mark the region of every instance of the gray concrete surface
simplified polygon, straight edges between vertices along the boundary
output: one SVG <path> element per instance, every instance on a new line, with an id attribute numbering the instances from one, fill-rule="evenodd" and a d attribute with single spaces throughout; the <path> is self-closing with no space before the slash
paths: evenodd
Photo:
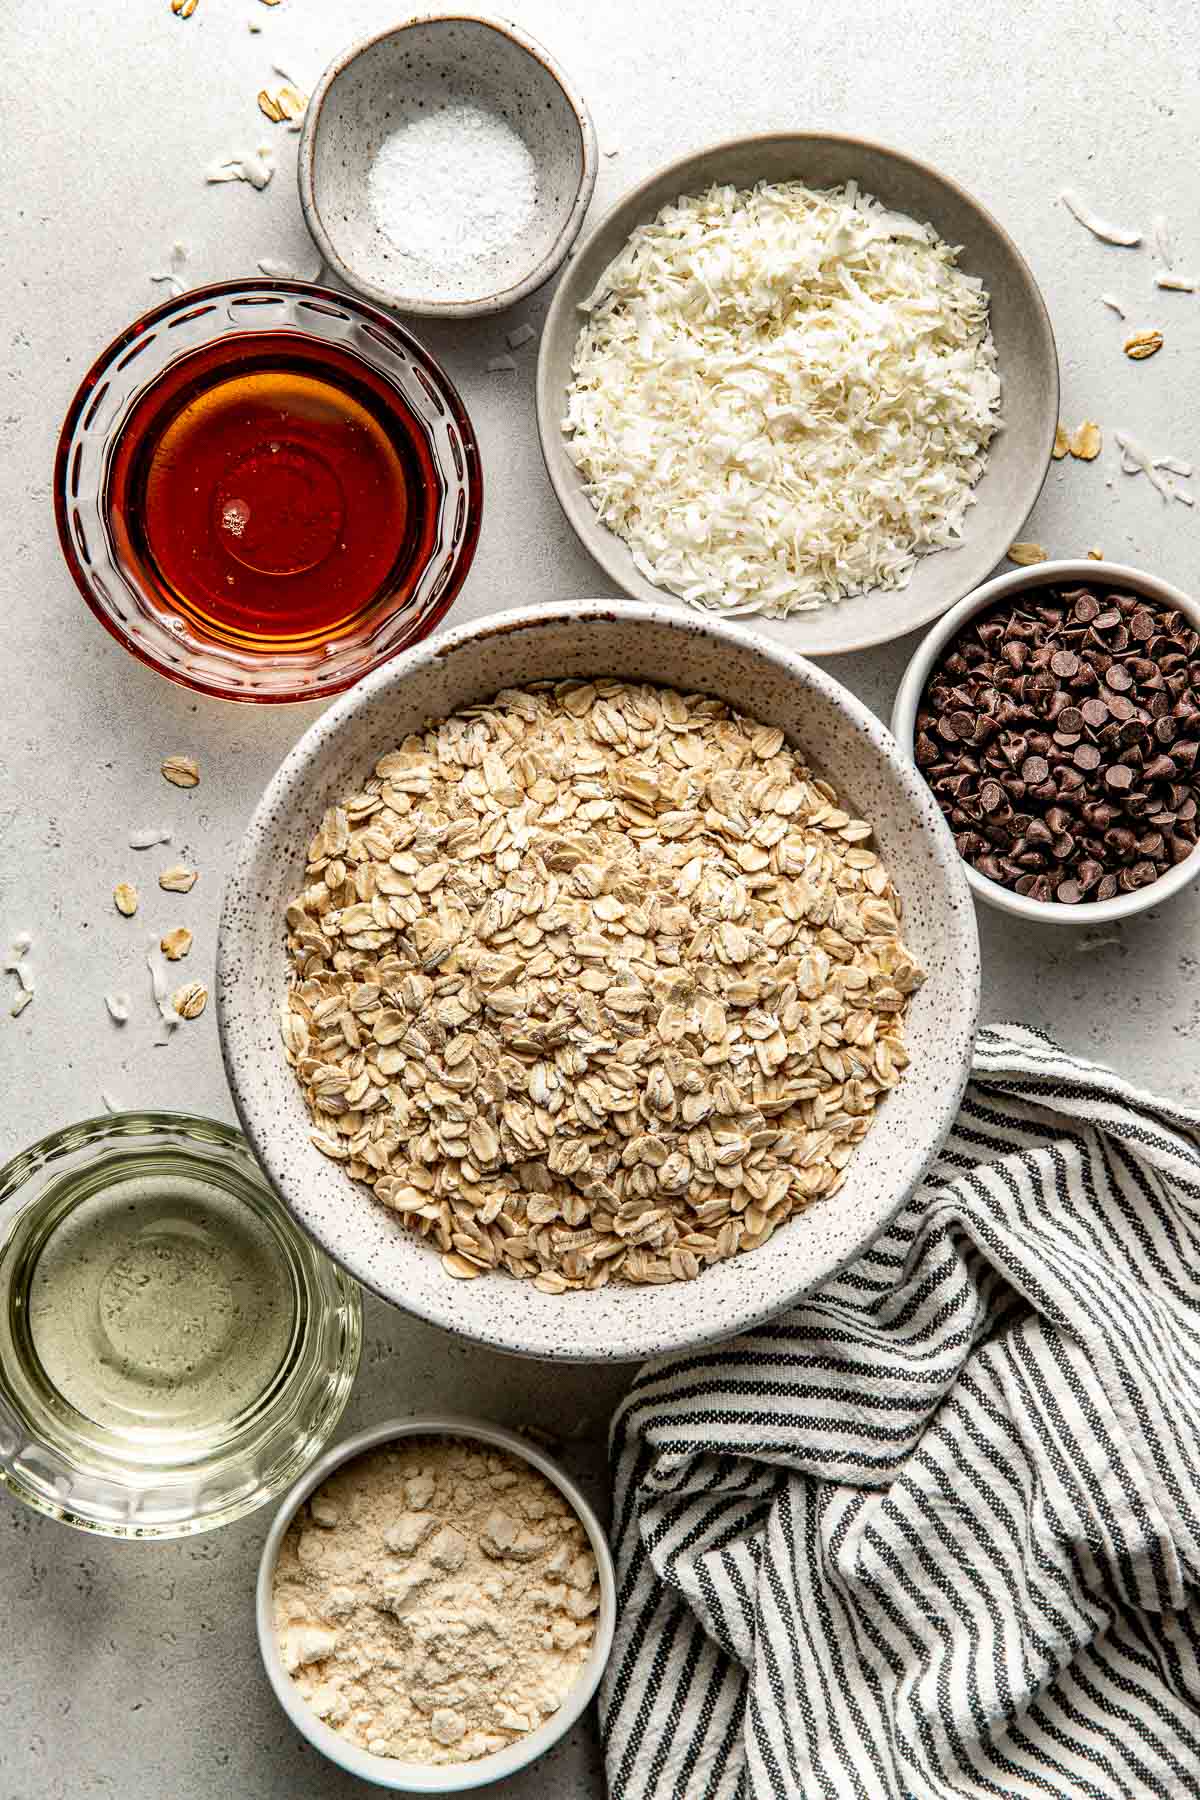
<path id="1" fill-rule="evenodd" d="M 167 0 L 98 4 L 0 8 L 5 342 L 0 408 L 4 469 L 0 762 L 0 942 L 32 929 L 38 997 L 18 1022 L 0 1008 L 0 1155 L 99 1107 L 102 1087 L 124 1104 L 180 1105 L 230 1118 L 211 1009 L 157 1050 L 141 954 L 146 933 L 185 920 L 197 931 L 188 974 L 209 970 L 222 875 L 255 797 L 313 709 L 233 708 L 170 687 L 124 655 L 86 614 L 59 558 L 49 501 L 53 448 L 65 406 L 90 359 L 132 316 L 162 296 L 146 279 L 184 238 L 194 282 L 249 274 L 264 254 L 312 266 L 290 171 L 296 140 L 262 121 L 253 99 L 277 62 L 307 85 L 342 44 L 404 11 L 381 0 L 201 1 L 190 21 L 172 18 Z M 1104 249 L 1068 218 L 1055 197 L 1070 182 L 1112 217 L 1145 224 L 1160 209 L 1174 222 L 1182 266 L 1200 270 L 1200 201 L 1194 175 L 1195 14 L 1179 0 L 1121 8 L 1094 0 L 1027 0 L 1006 8 L 995 38 L 983 34 L 984 11 L 943 0 L 865 0 L 841 10 L 806 0 L 513 0 L 508 10 L 557 54 L 590 99 L 604 151 L 596 210 L 661 161 L 724 135 L 790 125 L 875 135 L 934 161 L 974 191 L 1014 234 L 1042 282 L 1059 334 L 1066 419 L 1097 418 L 1109 437 L 1099 463 L 1056 465 L 1026 535 L 1065 555 L 1093 546 L 1195 586 L 1200 517 L 1118 473 L 1111 431 L 1125 425 L 1161 453 L 1200 456 L 1195 409 L 1200 299 L 1154 290 L 1150 253 Z M 178 1547 L 109 1546 L 32 1517 L 0 1494 L 0 1800 L 118 1795 L 124 1800 L 279 1800 L 297 1793 L 345 1800 L 360 1787 L 326 1766 L 287 1727 L 259 1671 L 252 1630 L 251 1582 L 266 1518 Z M 1154 1087 L 1200 1099 L 1200 894 L 1194 892 L 1099 943 L 984 916 L 986 1015 L 1029 1018 Z M 545 293 L 502 321 L 422 330 L 461 387 L 481 438 L 489 495 L 478 557 L 454 621 L 520 601 L 609 591 L 562 521 L 541 469 L 531 404 L 535 345 L 517 351 L 515 376 L 485 372 L 513 323 L 543 317 Z M 601 1479 L 603 1430 L 621 1375 L 504 1363 L 369 1302 L 367 1353 L 345 1426 L 437 1402 L 570 1434 L 575 1464 Z M 591 1723 L 535 1772 L 506 1784 L 511 1800 L 573 1800 L 603 1791 Z M 184 903 L 154 886 L 154 855 L 126 849 L 128 830 L 165 819 L 202 878 Z M 271 139 L 282 168 L 267 192 L 202 184 L 212 156 Z M 885 715 L 910 644 L 838 661 L 835 672 Z M 1098 300 L 1104 288 L 1126 297 L 1131 325 L 1163 328 L 1167 349 L 1140 366 L 1121 356 L 1122 325 Z M 173 750 L 197 755 L 205 780 L 192 795 L 166 788 L 157 766 Z M 113 882 L 139 876 L 148 899 L 132 927 L 111 909 Z M 135 1014 L 122 1031 L 108 1023 L 102 994 L 116 985 L 134 993 Z"/>

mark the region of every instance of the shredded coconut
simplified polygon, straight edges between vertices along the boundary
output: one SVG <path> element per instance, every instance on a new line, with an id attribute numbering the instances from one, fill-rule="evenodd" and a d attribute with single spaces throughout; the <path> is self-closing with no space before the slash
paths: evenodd
<path id="1" fill-rule="evenodd" d="M 1163 471 L 1167 470 L 1185 479 L 1192 475 L 1192 465 L 1173 456 L 1154 457 L 1142 443 L 1131 434 L 1117 430 L 1114 435 L 1121 452 L 1121 470 L 1128 475 L 1144 474 L 1165 500 L 1175 499 L 1190 507 L 1194 504 L 1194 497 L 1178 488 Z"/>
<path id="2" fill-rule="evenodd" d="M 454 1438 L 412 1438 L 356 1459 L 328 1478 L 290 1527 L 281 1545 L 274 1583 L 274 1620 L 282 1661 L 315 1714 L 349 1741 L 377 1755 L 430 1764 L 462 1763 L 506 1747 L 555 1714 L 589 1656 L 599 1599 L 595 1559 L 582 1524 L 559 1490 L 522 1459 Z"/>
<path id="3" fill-rule="evenodd" d="M 1103 304 L 1112 310 L 1122 319 L 1127 319 L 1127 311 L 1118 297 L 1109 292 L 1104 292 L 1100 297 Z"/>
<path id="4" fill-rule="evenodd" d="M 1113 225 L 1093 212 L 1074 191 L 1068 189 L 1062 191 L 1060 198 L 1072 216 L 1095 236 L 1105 242 L 1120 247 L 1134 247 L 1142 242 L 1142 233 Z"/>
<path id="5" fill-rule="evenodd" d="M 782 616 L 867 590 L 905 586 L 919 554 L 957 544 L 999 417 L 1000 388 L 983 284 L 955 267 L 955 254 L 928 226 L 888 211 L 856 186 L 814 192 L 797 183 L 761 184 L 748 191 L 722 185 L 668 206 L 633 234 L 581 309 L 589 315 L 576 347 L 563 429 L 601 521 L 630 544 L 637 567 L 649 580 L 702 607 Z"/>
<path id="6" fill-rule="evenodd" d="M 371 164 L 367 181 L 368 203 L 378 230 L 396 246 L 405 261 L 441 272 L 462 270 L 509 247 L 530 222 L 538 199 L 536 164 L 524 140 L 502 117 L 469 101 L 451 100 L 440 110 L 405 122 L 385 139 Z"/>

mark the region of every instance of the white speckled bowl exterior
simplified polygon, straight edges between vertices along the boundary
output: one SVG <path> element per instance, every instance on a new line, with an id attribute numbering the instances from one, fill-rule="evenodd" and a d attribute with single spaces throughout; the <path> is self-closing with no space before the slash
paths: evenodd
<path id="1" fill-rule="evenodd" d="M 311 726 L 270 783 L 244 837 L 224 898 L 217 957 L 217 1005 L 223 1056 L 239 1118 L 270 1179 L 301 1224 L 351 1273 L 382 1297 L 442 1327 L 508 1352 L 568 1360 L 641 1359 L 730 1335 L 781 1311 L 857 1254 L 886 1225 L 927 1167 L 952 1124 L 969 1068 L 979 999 L 979 954 L 974 911 L 960 858 L 932 794 L 881 723 L 831 676 L 740 626 L 629 602 L 575 601 L 495 615 L 416 648 L 368 677 Z M 280 1048 L 278 1013 L 288 980 L 283 911 L 304 883 L 305 850 L 327 806 L 359 788 L 379 756 L 426 722 L 535 679 L 620 676 L 716 695 L 750 716 L 781 727 L 853 810 L 875 823 L 877 843 L 903 897 L 905 934 L 929 973 L 908 1014 L 911 1068 L 882 1106 L 839 1194 L 808 1209 L 759 1249 L 707 1270 L 695 1282 L 550 1295 L 500 1273 L 460 1282 L 446 1277 L 437 1255 L 309 1142 L 310 1123 L 298 1084 Z"/>
<path id="2" fill-rule="evenodd" d="M 410 313 L 440 317 L 473 317 L 505 310 L 540 286 L 560 265 L 578 233 L 594 189 L 598 164 L 595 132 L 586 103 L 542 45 L 510 23 L 476 14 L 423 14 L 350 47 L 329 64 L 306 109 L 298 156 L 298 181 L 303 214 L 323 258 L 350 287 L 375 302 Z M 366 197 L 369 168 L 383 141 L 400 126 L 429 116 L 450 101 L 470 101 L 504 120 L 524 142 L 538 170 L 535 216 L 518 238 L 495 253 L 430 276 L 414 291 L 411 269 L 390 237 L 378 228 Z"/>
<path id="3" fill-rule="evenodd" d="M 616 585 L 632 597 L 684 610 L 687 604 L 654 585 L 636 567 L 629 547 L 598 520 L 561 428 L 575 347 L 584 316 L 577 310 L 635 229 L 681 195 L 701 193 L 716 182 L 748 187 L 760 180 L 798 180 L 819 189 L 855 180 L 885 204 L 933 226 L 946 243 L 961 247 L 960 268 L 982 279 L 991 296 L 991 320 L 1002 386 L 1003 429 L 994 440 L 958 547 L 920 557 L 907 587 L 864 594 L 778 621 L 753 615 L 746 623 L 761 636 L 806 656 L 833 655 L 891 641 L 934 619 L 986 578 L 1016 538 L 1036 501 L 1049 467 L 1059 408 L 1058 360 L 1050 318 L 1032 272 L 1002 226 L 959 185 L 933 168 L 897 150 L 859 138 L 821 133 L 783 132 L 725 141 L 672 162 L 622 197 L 586 234 L 559 284 L 542 330 L 537 373 L 537 417 L 543 457 L 560 505 L 582 543 Z"/>

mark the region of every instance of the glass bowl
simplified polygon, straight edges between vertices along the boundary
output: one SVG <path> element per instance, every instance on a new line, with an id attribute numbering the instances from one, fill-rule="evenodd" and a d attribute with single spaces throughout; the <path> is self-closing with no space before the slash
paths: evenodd
<path id="1" fill-rule="evenodd" d="M 411 334 L 382 312 L 352 297 L 302 282 L 244 280 L 190 290 L 134 321 L 106 350 L 85 377 L 70 407 L 59 441 L 54 484 L 56 518 L 63 554 L 84 598 L 100 622 L 132 654 L 173 681 L 219 698 L 260 703 L 320 699 L 342 690 L 433 630 L 457 595 L 473 560 L 481 520 L 482 484 L 478 447 L 467 412 L 447 375 Z M 225 349 L 243 349 L 250 360 L 268 336 L 293 338 L 318 377 L 322 356 L 357 365 L 394 425 L 396 439 L 414 438 L 420 449 L 423 530 L 397 561 L 371 602 L 323 636 L 254 638 L 188 609 L 167 605 L 139 564 L 116 492 L 122 482 L 118 449 L 136 411 L 192 359 L 198 371 Z"/>
<path id="2" fill-rule="evenodd" d="M 239 1132 L 219 1123 L 175 1113 L 144 1112 L 88 1120 L 43 1138 L 0 1170 L 0 1482 L 34 1509 L 80 1528 L 112 1537 L 162 1539 L 198 1533 L 230 1522 L 274 1498 L 298 1478 L 323 1448 L 342 1413 L 356 1373 L 361 1345 L 361 1292 L 290 1220 Z"/>

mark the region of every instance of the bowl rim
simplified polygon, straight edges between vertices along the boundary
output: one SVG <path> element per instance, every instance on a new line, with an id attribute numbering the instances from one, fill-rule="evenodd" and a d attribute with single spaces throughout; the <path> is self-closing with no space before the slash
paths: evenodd
<path id="1" fill-rule="evenodd" d="M 727 620 L 681 613 L 665 605 L 604 598 L 532 604 L 485 616 L 425 641 L 364 678 L 307 728 L 271 778 L 246 827 L 226 882 L 218 929 L 215 978 L 219 1042 L 232 1100 L 244 1133 L 285 1204 L 292 1205 L 271 1131 L 259 1130 L 258 1105 L 240 1071 L 232 1044 L 238 971 L 250 954 L 243 899 L 258 892 L 259 841 L 276 811 L 290 811 L 289 788 L 307 768 L 331 729 L 339 731 L 381 692 L 402 684 L 425 663 L 437 663 L 476 639 L 574 622 L 639 622 L 732 643 L 773 664 L 784 678 L 818 690 L 842 712 L 893 770 L 923 828 L 952 900 L 947 937 L 965 974 L 959 999 L 966 1043 L 972 1043 L 980 1009 L 981 969 L 977 926 L 963 869 L 948 826 L 916 769 L 879 718 L 829 672 L 806 658 Z M 900 1169 L 891 1203 L 810 1279 L 764 1299 L 755 1288 L 714 1325 L 699 1313 L 687 1328 L 635 1339 L 629 1329 L 616 1339 L 545 1329 L 522 1340 L 464 1314 L 459 1293 L 434 1301 L 388 1291 L 373 1258 L 336 1241 L 332 1232 L 297 1214 L 297 1219 L 324 1250 L 375 1295 L 459 1337 L 509 1354 L 573 1362 L 641 1361 L 722 1340 L 772 1319 L 855 1260 L 886 1229 L 934 1161 L 953 1124 L 970 1072 L 969 1052 L 943 1095 L 924 1148 L 915 1148 Z"/>
<path id="2" fill-rule="evenodd" d="M 610 1656 L 616 1621 L 615 1565 L 603 1525 L 576 1482 L 557 1460 L 509 1428 L 472 1416 L 440 1411 L 408 1417 L 392 1418 L 353 1433 L 313 1462 L 288 1490 L 279 1505 L 261 1550 L 255 1588 L 256 1633 L 264 1669 L 277 1700 L 293 1725 L 323 1755 L 352 1774 L 381 1787 L 407 1792 L 442 1794 L 465 1792 L 507 1777 L 537 1760 L 570 1730 L 589 1705 L 603 1677 Z M 596 1558 L 601 1599 L 591 1653 L 560 1707 L 545 1724 L 502 1750 L 466 1763 L 442 1765 L 413 1764 L 375 1755 L 350 1743 L 317 1717 L 297 1690 L 279 1655 L 272 1613 L 273 1578 L 282 1540 L 300 1506 L 330 1474 L 368 1451 L 406 1437 L 423 1435 L 461 1437 L 502 1449 L 525 1460 L 561 1491 L 583 1524 Z"/>
<path id="3" fill-rule="evenodd" d="M 104 346 L 79 380 L 57 437 L 52 478 L 52 500 L 60 553 L 88 609 L 120 647 L 159 676 L 194 693 L 240 705 L 298 705 L 329 700 L 431 635 L 455 602 L 474 562 L 482 521 L 485 492 L 479 438 L 458 387 L 439 358 L 405 323 L 354 293 L 344 293 L 323 283 L 266 276 L 233 278 L 186 289 L 136 316 Z M 279 694 L 239 691 L 165 662 L 101 607 L 89 583 L 72 538 L 67 493 L 71 447 L 80 421 L 94 401 L 106 370 L 121 367 L 121 353 L 162 324 L 230 297 L 254 293 L 292 295 L 324 307 L 351 308 L 371 327 L 402 339 L 405 349 L 434 385 L 461 435 L 467 466 L 462 473 L 469 514 L 461 554 L 444 587 L 423 618 L 419 635 L 384 655 L 361 675 L 322 684 L 313 691 L 299 685 Z M 270 322 L 253 329 L 270 330 Z"/>
<path id="4" fill-rule="evenodd" d="M 880 155 L 945 188 L 975 214 L 1004 247 L 1031 298 L 1048 354 L 1053 403 L 1042 463 L 1032 462 L 1020 496 L 1021 513 L 1009 535 L 1010 539 L 1033 511 L 1049 474 L 1061 389 L 1059 359 L 1050 311 L 1030 265 L 1007 230 L 973 194 L 934 165 L 876 139 L 842 132 L 776 130 L 737 136 L 709 143 L 663 164 L 627 190 L 590 227 L 573 258 L 577 267 L 591 248 L 625 213 L 649 218 L 648 194 L 668 179 L 681 181 L 680 193 L 687 192 L 690 171 L 708 159 L 771 144 L 836 145 Z M 555 289 L 539 342 L 535 395 L 538 436 L 545 469 L 561 509 L 583 547 L 627 596 L 652 605 L 647 588 L 690 614 L 698 611 L 665 588 L 657 589 L 634 569 L 628 547 L 589 510 L 583 530 L 573 508 L 576 497 L 560 419 L 562 397 L 551 381 L 549 364 L 553 344 L 570 328 L 575 309 L 569 276 Z M 800 652 L 813 658 L 843 655 L 891 642 L 925 626 L 952 605 L 944 600 L 925 605 L 917 616 L 896 627 L 864 627 L 850 640 L 831 647 Z M 703 616 L 725 618 L 731 615 L 714 612 Z M 803 614 L 792 615 L 801 624 Z"/>
<path id="5" fill-rule="evenodd" d="M 1086 558 L 1048 560 L 1007 571 L 976 588 L 933 625 L 916 649 L 901 678 L 891 714 L 891 731 L 908 757 L 914 757 L 915 721 L 920 699 L 937 656 L 968 619 L 1009 597 L 1066 581 L 1128 588 L 1181 612 L 1200 630 L 1200 601 L 1163 578 L 1130 565 Z M 1022 896 L 985 877 L 963 858 L 963 868 L 973 893 L 989 906 L 1017 917 L 1057 926 L 1094 926 L 1127 919 L 1169 900 L 1200 875 L 1200 843 L 1190 856 L 1147 886 L 1102 902 L 1083 902 L 1074 906 Z"/>
<path id="6" fill-rule="evenodd" d="M 416 316 L 455 319 L 481 317 L 507 310 L 542 286 L 562 264 L 582 225 L 595 188 L 598 170 L 598 148 L 594 122 L 582 93 L 543 44 L 512 21 L 483 13 L 456 10 L 420 12 L 355 41 L 331 60 L 313 90 L 305 111 L 297 153 L 297 180 L 303 217 L 322 257 L 354 291 L 377 304 Z M 520 281 L 479 299 L 446 301 L 384 289 L 361 275 L 337 252 L 321 217 L 315 174 L 316 150 L 325 98 L 335 81 L 354 61 L 383 41 L 393 38 L 415 26 L 457 24 L 482 27 L 508 39 L 545 70 L 561 91 L 577 122 L 580 144 L 580 173 L 575 195 L 560 231 L 543 257 Z"/>

